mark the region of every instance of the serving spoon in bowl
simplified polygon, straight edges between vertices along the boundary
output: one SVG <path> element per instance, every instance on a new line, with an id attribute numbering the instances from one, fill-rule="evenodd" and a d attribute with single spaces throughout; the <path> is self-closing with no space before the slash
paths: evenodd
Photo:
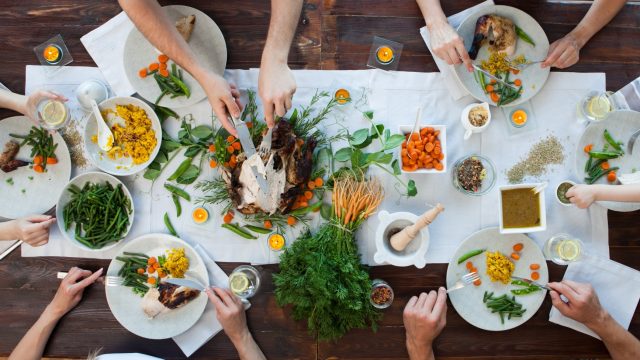
<path id="1" fill-rule="evenodd" d="M 113 134 L 111 130 L 104 120 L 101 113 L 95 100 L 91 99 L 91 105 L 92 109 L 98 128 L 98 140 L 97 142 L 100 149 L 104 151 L 109 151 L 112 147 L 114 142 L 114 138 Z"/>

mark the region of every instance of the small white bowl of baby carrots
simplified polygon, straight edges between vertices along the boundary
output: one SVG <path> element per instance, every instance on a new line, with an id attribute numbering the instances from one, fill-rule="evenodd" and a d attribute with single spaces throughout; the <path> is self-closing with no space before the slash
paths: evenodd
<path id="1" fill-rule="evenodd" d="M 443 174 L 447 172 L 446 131 L 446 125 L 429 125 L 420 128 L 419 132 L 411 134 L 413 126 L 409 125 L 401 125 L 399 128 L 399 133 L 405 136 L 405 140 L 401 146 L 400 153 L 401 169 L 402 173 L 439 174 Z"/>

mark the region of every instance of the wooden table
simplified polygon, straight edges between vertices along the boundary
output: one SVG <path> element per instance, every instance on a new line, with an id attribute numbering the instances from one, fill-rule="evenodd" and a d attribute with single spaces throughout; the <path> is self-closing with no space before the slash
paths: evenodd
<path id="1" fill-rule="evenodd" d="M 405 44 L 399 70 L 414 71 L 438 71 L 417 31 L 425 24 L 413 0 L 314 0 L 306 2 L 290 57 L 292 68 L 325 69 L 364 69 L 372 36 L 379 35 Z M 420 270 L 414 268 L 374 267 L 371 276 L 386 279 L 396 291 L 396 300 L 385 315 L 377 334 L 367 330 L 353 331 L 336 343 L 317 342 L 306 330 L 306 323 L 292 321 L 289 310 L 276 307 L 269 275 L 261 293 L 252 300 L 253 305 L 248 314 L 249 326 L 265 354 L 272 359 L 315 359 L 319 358 L 390 359 L 406 357 L 401 311 L 410 296 L 435 288 L 444 283 L 446 264 L 432 264 Z M 63 35 L 75 60 L 72 65 L 95 65 L 80 42 L 79 38 L 120 12 L 117 2 L 60 0 L 47 2 L 32 0 L 4 1 L 0 2 L 0 36 L 5 44 L 0 69 L 0 81 L 15 91 L 23 91 L 25 64 L 37 64 L 32 47 L 58 33 Z M 486 358 L 494 356 L 513 359 L 590 358 L 607 356 L 606 348 L 598 340 L 547 322 L 551 304 L 548 299 L 533 318 L 525 325 L 510 331 L 491 333 L 471 327 L 449 306 L 446 329 L 435 342 L 435 351 L 439 358 Z M 0 355 L 7 356 L 55 293 L 57 283 L 55 273 L 75 265 L 94 270 L 107 265 L 109 261 L 65 258 L 21 258 L 18 251 L 0 262 Z M 140 352 L 166 358 L 183 358 L 182 354 L 173 341 L 150 341 L 133 335 L 120 326 L 111 314 L 106 303 L 103 287 L 95 286 L 86 291 L 84 301 L 60 322 L 45 351 L 47 356 L 83 358 L 91 350 L 102 347 L 104 352 Z M 640 75 L 640 5 L 627 5 L 609 26 L 591 40 L 581 53 L 581 60 L 570 71 L 604 71 L 607 75 L 607 89 L 616 90 Z M 184 0 L 176 3 L 194 6 L 208 14 L 219 24 L 227 39 L 230 68 L 258 67 L 269 20 L 269 2 L 262 0 L 208 1 Z M 521 8 L 539 21 L 552 42 L 574 28 L 590 6 L 580 1 L 553 2 L 512 0 L 496 2 Z M 609 213 L 610 258 L 640 270 L 640 213 Z M 237 354 L 226 336 L 221 334 L 200 349 L 192 358 L 236 358 Z M 444 1 L 446 14 L 456 13 L 478 2 L 468 0 Z M 551 280 L 562 279 L 564 268 L 550 264 Z M 640 316 L 637 310 L 629 330 L 640 337 Z M 222 264 L 223 269 L 228 272 L 238 264 Z M 0 110 L 0 119 L 12 115 L 10 111 Z M 277 270 L 277 266 L 265 266 L 267 274 Z"/>

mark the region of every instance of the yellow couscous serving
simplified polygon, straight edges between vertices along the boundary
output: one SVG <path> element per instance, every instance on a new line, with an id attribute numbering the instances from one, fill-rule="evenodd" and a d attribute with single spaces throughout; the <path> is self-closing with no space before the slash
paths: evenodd
<path id="1" fill-rule="evenodd" d="M 511 276 L 515 268 L 514 264 L 504 255 L 498 251 L 494 252 L 486 252 L 486 259 L 487 275 L 490 277 L 491 281 L 500 281 L 505 284 L 509 283 L 511 279 Z"/>
<path id="2" fill-rule="evenodd" d="M 106 118 L 108 113 L 114 113 L 125 121 L 124 127 L 117 123 L 111 127 L 114 137 L 114 146 L 107 153 L 110 159 L 115 160 L 124 157 L 131 157 L 134 165 L 142 164 L 148 161 L 154 149 L 158 145 L 155 132 L 152 126 L 152 122 L 143 109 L 134 105 L 117 105 L 115 111 L 110 109 L 103 112 L 103 117 Z M 97 136 L 93 136 L 92 141 L 97 141 Z"/>
<path id="3" fill-rule="evenodd" d="M 173 248 L 167 251 L 166 260 L 163 267 L 170 273 L 172 277 L 177 278 L 183 278 L 185 273 L 189 267 L 189 259 L 186 257 L 184 248 Z"/>

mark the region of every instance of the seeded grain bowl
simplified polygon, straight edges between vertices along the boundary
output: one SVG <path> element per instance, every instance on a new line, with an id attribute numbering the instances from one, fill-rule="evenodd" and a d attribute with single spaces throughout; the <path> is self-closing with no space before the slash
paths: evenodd
<path id="1" fill-rule="evenodd" d="M 490 159 L 481 155 L 473 154 L 462 157 L 453 164 L 452 179 L 453 187 L 464 194 L 474 196 L 480 196 L 486 194 L 494 187 L 496 178 L 495 167 Z"/>
<path id="2" fill-rule="evenodd" d="M 151 107 L 142 100 L 132 97 L 115 97 L 104 101 L 98 105 L 107 124 L 111 128 L 115 138 L 112 150 L 108 152 L 101 150 L 97 143 L 98 129 L 94 115 L 89 117 L 85 128 L 84 139 L 85 147 L 93 164 L 105 172 L 118 176 L 125 176 L 137 173 L 147 168 L 149 164 L 153 161 L 159 150 L 162 138 L 162 129 L 159 119 Z"/>

